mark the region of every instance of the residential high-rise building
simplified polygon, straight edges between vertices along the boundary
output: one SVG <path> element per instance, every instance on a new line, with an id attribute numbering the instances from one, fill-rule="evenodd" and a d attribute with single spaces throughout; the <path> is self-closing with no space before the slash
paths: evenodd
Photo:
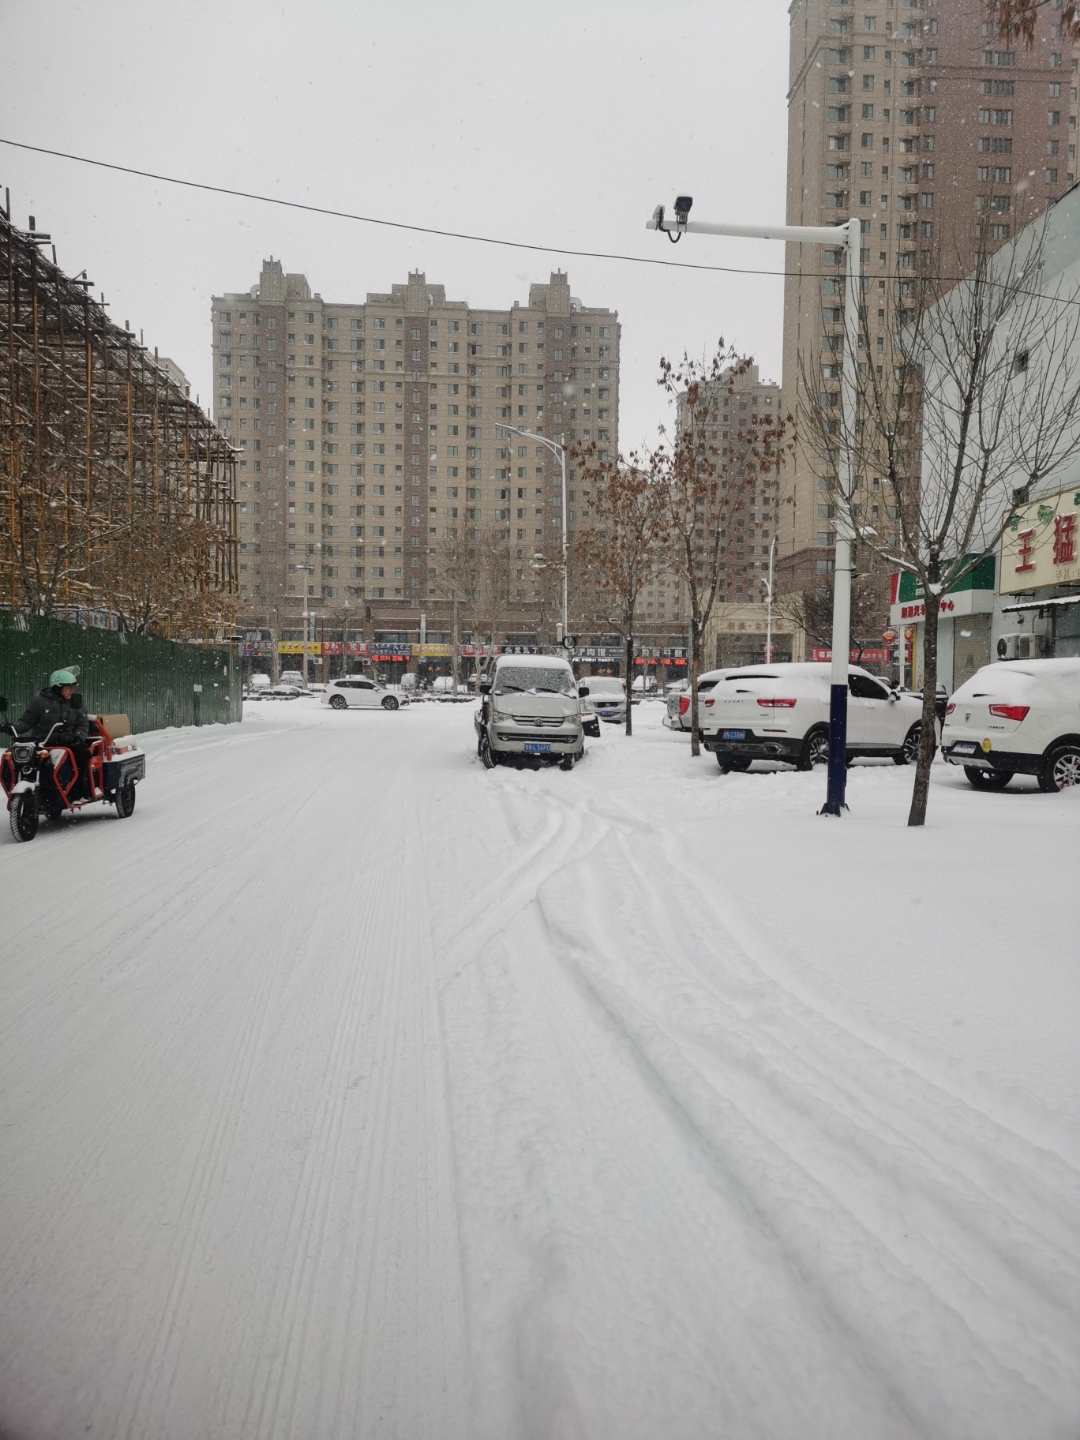
<path id="1" fill-rule="evenodd" d="M 525 571 L 537 552 L 562 537 L 562 500 L 559 462 L 544 445 L 496 430 L 503 423 L 568 443 L 595 443 L 601 455 L 617 453 L 619 329 L 616 313 L 580 304 L 561 271 L 530 288 L 528 304 L 493 310 L 450 299 L 422 273 L 358 303 L 331 303 L 311 291 L 307 278 L 270 259 L 252 290 L 212 298 L 216 418 L 239 451 L 240 600 L 243 624 L 279 634 L 305 611 L 339 611 L 346 600 L 371 622 L 403 635 L 417 626 L 416 611 L 437 609 L 446 593 L 438 572 L 443 541 L 458 531 L 491 533 Z"/>
<path id="2" fill-rule="evenodd" d="M 1076 171 L 1077 61 L 1060 37 L 1060 6 L 1044 6 L 1033 49 L 997 35 L 986 0 L 795 0 L 791 6 L 787 218 L 790 224 L 820 225 L 860 216 L 862 279 L 870 352 L 859 356 L 860 365 L 888 366 L 887 313 L 896 289 L 916 284 L 919 273 L 959 277 L 969 269 L 981 220 L 992 245 L 1002 244 L 1072 185 Z M 785 410 L 797 415 L 805 398 L 839 412 L 844 320 L 843 252 L 813 245 L 787 246 L 783 367 Z M 791 590 L 829 583 L 835 535 L 827 465 L 805 433 L 785 468 L 781 531 L 783 584 Z M 875 476 L 864 476 L 861 513 L 886 541 L 896 520 Z"/>

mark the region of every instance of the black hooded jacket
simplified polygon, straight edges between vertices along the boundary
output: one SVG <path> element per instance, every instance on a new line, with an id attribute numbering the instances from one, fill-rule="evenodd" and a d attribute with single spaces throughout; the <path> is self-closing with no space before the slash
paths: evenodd
<path id="1" fill-rule="evenodd" d="M 69 701 L 65 701 L 58 686 L 44 689 L 31 700 L 15 727 L 20 737 L 28 736 L 42 742 L 59 721 L 60 728 L 53 732 L 52 741 L 57 744 L 86 742 L 90 717 L 84 709 L 81 695 L 74 693 Z"/>

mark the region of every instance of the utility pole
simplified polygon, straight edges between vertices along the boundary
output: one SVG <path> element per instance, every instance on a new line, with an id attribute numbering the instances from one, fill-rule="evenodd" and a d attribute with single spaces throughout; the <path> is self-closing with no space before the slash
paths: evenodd
<path id="1" fill-rule="evenodd" d="M 850 642 L 850 602 L 853 535 L 850 516 L 857 401 L 857 362 L 860 308 L 860 222 L 857 216 L 837 226 L 775 226 L 731 225 L 688 221 L 693 199 L 681 196 L 675 200 L 675 221 L 665 219 L 664 206 L 657 207 L 646 228 L 665 232 L 674 243 L 690 233 L 813 244 L 843 249 L 846 255 L 846 285 L 841 400 L 841 430 L 838 473 L 839 497 L 835 541 L 828 780 L 826 802 L 819 813 L 839 816 L 846 807 L 846 731 Z"/>

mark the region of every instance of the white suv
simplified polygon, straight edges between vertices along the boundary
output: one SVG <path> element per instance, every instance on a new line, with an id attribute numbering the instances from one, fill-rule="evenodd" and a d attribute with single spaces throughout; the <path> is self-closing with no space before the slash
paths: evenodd
<path id="1" fill-rule="evenodd" d="M 948 763 L 962 766 L 970 783 L 977 789 L 1003 789 L 1017 772 L 1034 775 L 1043 791 L 1055 791 L 1080 783 L 1080 657 L 994 663 L 979 670 L 951 695 L 942 734 L 942 756 Z"/>
<path id="2" fill-rule="evenodd" d="M 785 663 L 747 666 L 728 671 L 699 702 L 699 724 L 705 747 L 715 753 L 722 771 L 747 770 L 754 759 L 784 761 L 804 770 L 828 761 L 831 666 L 827 663 Z M 893 690 L 864 670 L 850 666 L 847 718 L 847 759 L 862 756 L 888 756 L 897 764 L 911 763 L 916 758 L 921 728 L 922 697 Z"/>

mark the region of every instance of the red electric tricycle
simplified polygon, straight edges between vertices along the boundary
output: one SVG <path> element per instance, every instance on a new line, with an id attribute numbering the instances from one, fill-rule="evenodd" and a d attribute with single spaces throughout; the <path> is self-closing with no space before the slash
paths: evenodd
<path id="1" fill-rule="evenodd" d="M 6 796 L 11 832 L 16 841 L 25 842 L 35 838 L 42 817 L 56 822 L 66 813 L 73 813 L 97 802 L 115 806 L 119 818 L 129 818 L 135 807 L 136 784 L 145 777 L 145 755 L 128 736 L 128 719 L 122 715 L 100 715 L 90 717 L 87 740 L 90 756 L 87 793 L 74 799 L 77 775 L 76 761 L 69 747 L 20 737 L 10 725 L 6 727 L 10 737 L 0 757 L 0 784 Z M 8 702 L 0 697 L 0 712 L 6 711 Z"/>

